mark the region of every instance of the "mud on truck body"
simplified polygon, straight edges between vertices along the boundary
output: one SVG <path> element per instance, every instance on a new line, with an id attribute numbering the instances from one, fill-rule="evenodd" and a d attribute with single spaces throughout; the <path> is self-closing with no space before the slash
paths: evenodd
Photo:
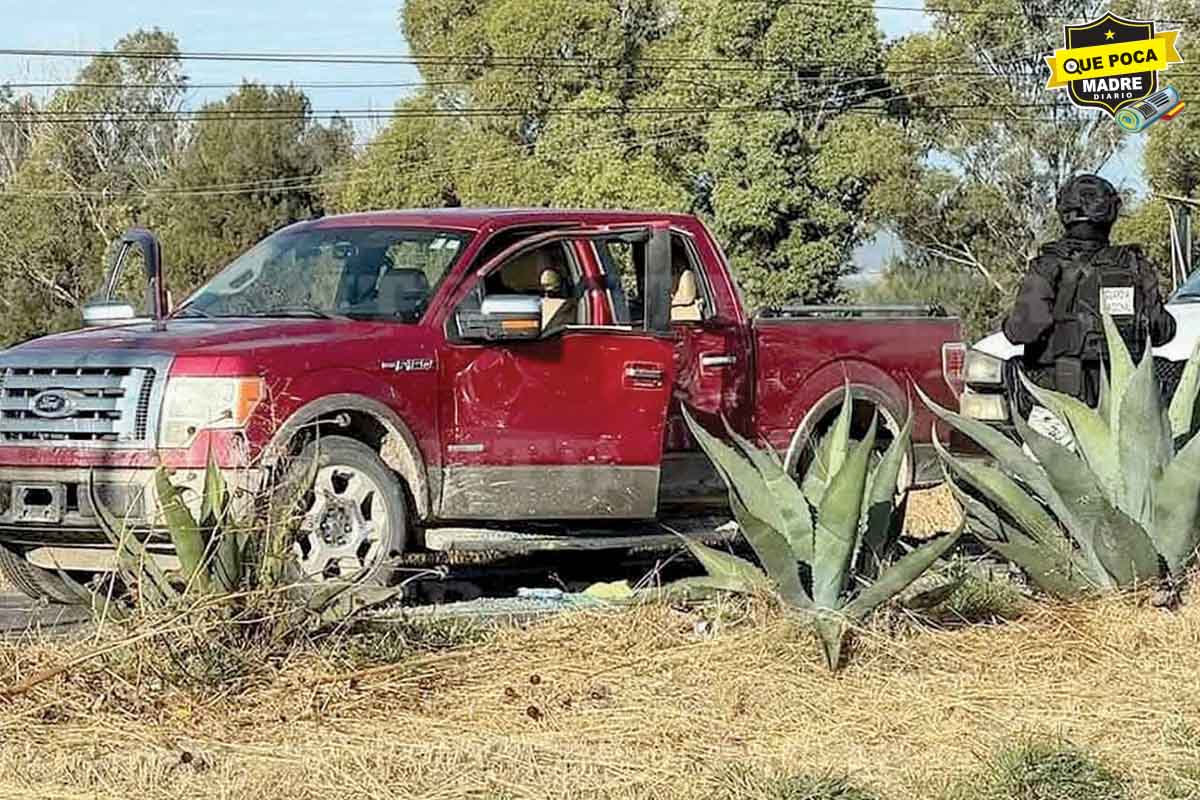
<path id="1" fill-rule="evenodd" d="M 747 316 L 723 254 L 703 224 L 692 216 L 626 212 L 450 209 L 363 213 L 296 223 L 263 240 L 169 313 L 156 241 L 146 231 L 126 234 L 99 300 L 85 308 L 86 328 L 25 342 L 0 354 L 0 569 L 24 592 L 67 602 L 60 580 L 113 568 L 113 555 L 89 499 L 89 479 L 99 500 L 171 559 L 151 484 L 157 466 L 173 468 L 175 482 L 198 490 L 210 452 L 234 485 L 253 495 L 288 458 L 308 451 L 320 466 L 297 532 L 296 557 L 312 580 L 352 577 L 372 584 L 389 581 L 396 556 L 426 547 L 453 549 L 457 537 L 484 529 L 515 538 L 557 524 L 568 547 L 579 527 L 620 529 L 624 522 L 709 512 L 726 504 L 726 492 L 686 430 L 679 410 L 684 403 L 712 425 L 722 415 L 743 435 L 773 447 L 796 469 L 812 451 L 808 446 L 831 422 L 847 381 L 856 397 L 855 424 L 864 428 L 874 407 L 894 432 L 909 408 L 911 381 L 942 403 L 953 405 L 963 350 L 957 320 L 923 308 L 791 307 Z M 903 480 L 914 484 L 932 481 L 931 418 L 917 402 L 915 433 Z M 119 296 L 132 260 L 122 257 L 142 249 L 147 319 Z"/>

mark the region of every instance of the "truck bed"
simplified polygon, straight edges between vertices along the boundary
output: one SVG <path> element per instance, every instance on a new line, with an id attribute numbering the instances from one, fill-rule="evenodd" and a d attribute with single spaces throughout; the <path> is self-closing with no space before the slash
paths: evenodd
<path id="1" fill-rule="evenodd" d="M 940 404 L 956 409 L 958 401 L 943 371 L 943 344 L 961 341 L 960 321 L 934 306 L 790 306 L 762 311 L 752 322 L 756 368 L 756 434 L 790 456 L 835 413 L 846 381 L 859 394 L 875 401 L 895 423 L 903 424 L 910 402 L 915 415 L 913 437 L 919 483 L 937 476 L 919 474 L 935 466 L 929 456 L 933 418 L 910 387 L 915 384 Z"/>

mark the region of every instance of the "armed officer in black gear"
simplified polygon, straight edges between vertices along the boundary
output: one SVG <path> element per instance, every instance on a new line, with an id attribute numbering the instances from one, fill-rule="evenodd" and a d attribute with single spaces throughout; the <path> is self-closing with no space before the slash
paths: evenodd
<path id="1" fill-rule="evenodd" d="M 1045 245 L 1031 261 L 1014 308 L 1002 328 L 1011 342 L 1025 345 L 1024 366 L 1034 382 L 1074 396 L 1093 406 L 1098 402 L 1101 366 L 1108 356 L 1101 314 L 1110 314 L 1135 361 L 1140 360 L 1148 341 L 1156 347 L 1170 340 L 1176 332 L 1175 320 L 1166 310 L 1159 290 L 1157 271 L 1136 245 L 1109 245 L 1109 234 L 1122 202 L 1110 182 L 1096 175 L 1082 175 L 1072 178 L 1058 193 L 1056 208 L 1065 230 L 1063 237 Z"/>

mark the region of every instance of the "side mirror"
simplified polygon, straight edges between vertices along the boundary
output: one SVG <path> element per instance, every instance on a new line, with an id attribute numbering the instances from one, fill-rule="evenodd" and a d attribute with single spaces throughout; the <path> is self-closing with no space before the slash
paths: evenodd
<path id="1" fill-rule="evenodd" d="M 460 338 L 473 341 L 498 341 L 535 340 L 541 337 L 541 299 L 535 296 L 519 295 L 495 295 L 484 299 L 478 311 L 461 309 L 456 314 Z"/>
<path id="2" fill-rule="evenodd" d="M 131 304 L 116 302 L 98 302 L 85 305 L 82 310 L 83 324 L 90 327 L 123 323 L 137 319 L 136 312 Z"/>
<path id="3" fill-rule="evenodd" d="M 131 228 L 123 234 L 111 259 L 102 288 L 94 300 L 84 307 L 84 321 L 86 325 L 111 323 L 137 319 L 130 304 L 116 299 L 117 289 L 129 253 L 134 247 L 141 251 L 144 271 L 146 302 L 153 320 L 160 325 L 169 310 L 169 296 L 164 285 L 161 260 L 161 248 L 154 234 L 147 229 Z M 125 307 L 130 309 L 128 316 L 123 316 Z"/>

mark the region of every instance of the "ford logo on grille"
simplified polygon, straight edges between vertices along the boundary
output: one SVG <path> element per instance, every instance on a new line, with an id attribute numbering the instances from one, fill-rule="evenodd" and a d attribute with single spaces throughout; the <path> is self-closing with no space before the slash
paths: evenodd
<path id="1" fill-rule="evenodd" d="M 37 416 L 45 418 L 61 418 L 71 415 L 74 410 L 74 403 L 65 391 L 53 389 L 40 392 L 31 398 L 30 411 Z"/>

